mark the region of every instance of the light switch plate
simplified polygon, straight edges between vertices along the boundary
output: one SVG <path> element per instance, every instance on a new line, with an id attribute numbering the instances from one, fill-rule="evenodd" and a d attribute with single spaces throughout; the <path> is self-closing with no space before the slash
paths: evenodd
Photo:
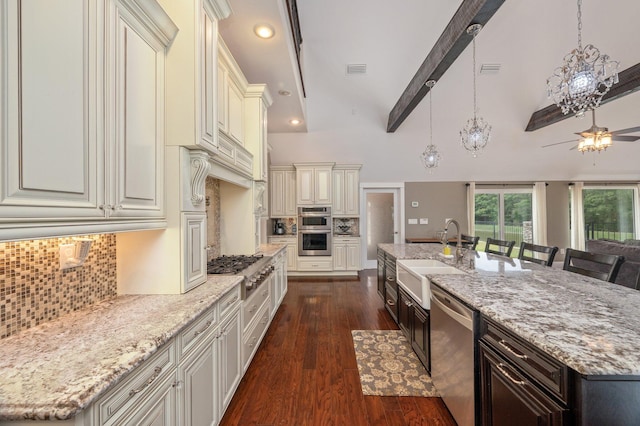
<path id="1" fill-rule="evenodd" d="M 408 223 L 409 225 L 413 225 L 418 224 L 418 219 L 415 218 L 411 219 L 412 218 L 408 219 Z"/>
<path id="2" fill-rule="evenodd" d="M 420 224 L 423 225 L 427 225 L 428 223 L 428 218 L 420 218 L 419 221 Z"/>

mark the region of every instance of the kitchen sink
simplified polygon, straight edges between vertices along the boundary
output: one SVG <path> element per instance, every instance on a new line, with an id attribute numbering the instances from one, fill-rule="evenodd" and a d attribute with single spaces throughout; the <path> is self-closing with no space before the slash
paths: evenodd
<path id="1" fill-rule="evenodd" d="M 464 274 L 466 273 L 456 268 L 434 259 L 401 259 L 396 262 L 397 283 L 406 291 L 426 310 L 430 310 L 430 282 L 426 275 L 445 274 Z"/>

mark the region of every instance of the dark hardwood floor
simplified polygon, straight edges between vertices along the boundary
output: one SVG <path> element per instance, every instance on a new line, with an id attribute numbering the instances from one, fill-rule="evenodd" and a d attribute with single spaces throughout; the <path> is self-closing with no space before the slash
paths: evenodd
<path id="1" fill-rule="evenodd" d="M 359 279 L 301 279 L 289 278 L 288 292 L 222 420 L 220 425 L 337 425 L 456 425 L 440 398 L 364 396 L 361 390 L 351 333 L 355 329 L 397 329 L 396 324 L 385 310 L 376 289 L 376 270 L 364 270 Z"/>

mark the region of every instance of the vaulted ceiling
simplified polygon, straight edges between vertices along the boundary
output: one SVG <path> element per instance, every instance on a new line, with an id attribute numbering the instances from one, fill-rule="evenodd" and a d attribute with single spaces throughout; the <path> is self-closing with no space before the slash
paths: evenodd
<path id="1" fill-rule="evenodd" d="M 572 139 L 575 133 L 590 127 L 590 121 L 571 118 L 532 132 L 524 132 L 532 113 L 550 104 L 546 91 L 546 79 L 577 44 L 576 2 L 567 0 L 506 1 L 477 36 L 477 73 L 482 64 L 501 64 L 498 73 L 477 74 L 479 112 L 492 126 L 492 138 L 485 152 L 478 158 L 472 158 L 459 143 L 459 131 L 473 112 L 471 47 L 467 47 L 440 79 L 432 91 L 433 115 L 433 138 L 443 157 L 440 167 L 430 174 L 422 166 L 418 156 L 429 142 L 428 95 L 393 133 L 386 132 L 389 113 L 460 5 L 461 1 L 411 0 L 392 2 L 385 0 L 297 0 L 302 33 L 303 75 L 306 92 L 305 99 L 295 79 L 295 72 L 287 39 L 284 0 L 230 0 L 234 15 L 220 24 L 221 34 L 251 83 L 268 83 L 275 102 L 269 111 L 269 137 L 272 164 L 283 164 L 304 161 L 331 161 L 363 164 L 361 180 L 371 182 L 481 180 L 557 180 L 640 179 L 640 143 L 618 143 L 604 153 L 583 155 L 569 150 L 571 144 L 542 148 L 545 144 Z M 637 46 L 637 24 L 640 20 L 640 3 L 636 0 L 583 0 L 583 39 L 620 62 L 620 71 L 640 62 L 640 50 Z M 603 105 L 597 112 L 597 123 L 612 130 L 640 126 L 640 93 L 636 92 Z M 269 22 L 276 27 L 277 36 L 263 44 L 250 32 L 258 20 Z M 366 74 L 347 75 L 347 64 L 366 64 Z M 293 128 L 287 122 L 294 116 L 302 116 L 305 125 Z M 292 96 L 278 96 L 279 89 L 291 90 Z"/>

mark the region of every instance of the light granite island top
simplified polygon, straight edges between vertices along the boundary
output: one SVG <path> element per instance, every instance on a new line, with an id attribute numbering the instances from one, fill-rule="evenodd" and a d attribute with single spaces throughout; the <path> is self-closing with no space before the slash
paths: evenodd
<path id="1" fill-rule="evenodd" d="M 441 244 L 379 244 L 380 248 L 398 259 L 436 259 L 465 271 L 467 275 L 429 275 L 431 281 L 476 309 L 484 316 L 504 326 L 583 376 L 640 376 L 640 317 L 637 312 L 640 302 L 640 291 L 554 268 L 544 267 L 533 263 L 467 250 L 461 265 L 440 255 Z"/>
<path id="2" fill-rule="evenodd" d="M 207 282 L 182 295 L 127 295 L 96 304 L 87 309 L 69 314 L 2 340 L 0 344 L 0 420 L 51 419 L 69 419 L 85 408 L 155 352 L 186 326 L 242 281 L 242 276 L 217 276 L 208 276 Z"/>

